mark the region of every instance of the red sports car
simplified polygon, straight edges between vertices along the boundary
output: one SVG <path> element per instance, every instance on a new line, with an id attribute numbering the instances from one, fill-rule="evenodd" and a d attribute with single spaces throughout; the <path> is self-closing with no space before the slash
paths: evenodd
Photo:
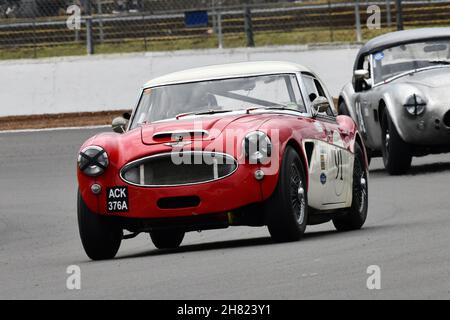
<path id="1" fill-rule="evenodd" d="M 332 220 L 337 230 L 361 229 L 366 219 L 368 208 L 368 168 L 365 147 L 352 119 L 346 116 L 335 116 L 333 100 L 315 73 L 302 66 L 283 62 L 252 62 L 209 67 L 179 72 L 150 81 L 142 89 L 139 101 L 132 114 L 114 120 L 113 128 L 116 133 L 103 133 L 90 138 L 81 148 L 78 158 L 78 220 L 81 239 L 87 255 L 94 260 L 114 258 L 123 239 L 129 239 L 143 232 L 149 233 L 154 245 L 161 249 L 179 247 L 186 232 L 240 226 L 267 226 L 274 241 L 298 241 L 304 233 L 307 225 L 323 223 Z"/>

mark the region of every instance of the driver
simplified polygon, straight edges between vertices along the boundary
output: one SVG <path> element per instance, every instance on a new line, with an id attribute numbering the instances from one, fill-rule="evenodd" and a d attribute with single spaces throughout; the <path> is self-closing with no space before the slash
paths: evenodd
<path id="1" fill-rule="evenodd" d="M 215 97 L 208 92 L 208 88 L 205 86 L 200 86 L 197 84 L 190 85 L 184 85 L 177 89 L 175 94 L 171 96 L 171 108 L 172 118 L 180 114 L 194 112 L 199 112 L 213 109 L 213 110 L 217 109 L 217 101 Z"/>

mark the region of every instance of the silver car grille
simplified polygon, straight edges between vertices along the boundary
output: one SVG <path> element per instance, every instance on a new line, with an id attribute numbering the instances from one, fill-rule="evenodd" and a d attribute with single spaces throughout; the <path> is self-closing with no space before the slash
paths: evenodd
<path id="1" fill-rule="evenodd" d="M 122 180 L 131 185 L 146 187 L 162 187 L 190 185 L 210 182 L 226 178 L 235 172 L 238 167 L 237 161 L 232 157 L 222 153 L 188 151 L 190 152 L 160 154 L 143 158 L 132 162 L 124 166 L 119 174 Z"/>

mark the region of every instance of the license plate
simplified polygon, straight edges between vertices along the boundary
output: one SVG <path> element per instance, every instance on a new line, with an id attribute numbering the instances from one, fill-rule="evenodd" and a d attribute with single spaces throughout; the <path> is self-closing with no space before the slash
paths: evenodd
<path id="1" fill-rule="evenodd" d="M 107 210 L 109 213 L 128 212 L 129 208 L 128 195 L 128 188 L 126 187 L 114 187 L 112 188 L 107 188 Z"/>

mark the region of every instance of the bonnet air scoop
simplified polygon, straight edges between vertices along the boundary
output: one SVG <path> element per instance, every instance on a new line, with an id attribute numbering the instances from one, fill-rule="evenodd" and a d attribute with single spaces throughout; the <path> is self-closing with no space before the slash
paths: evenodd
<path id="1" fill-rule="evenodd" d="M 206 130 L 174 130 L 172 131 L 168 131 L 158 132 L 153 134 L 153 139 L 154 141 L 158 141 L 163 140 L 164 142 L 167 141 L 177 141 L 185 139 L 186 140 L 202 139 L 208 137 L 210 133 Z"/>

